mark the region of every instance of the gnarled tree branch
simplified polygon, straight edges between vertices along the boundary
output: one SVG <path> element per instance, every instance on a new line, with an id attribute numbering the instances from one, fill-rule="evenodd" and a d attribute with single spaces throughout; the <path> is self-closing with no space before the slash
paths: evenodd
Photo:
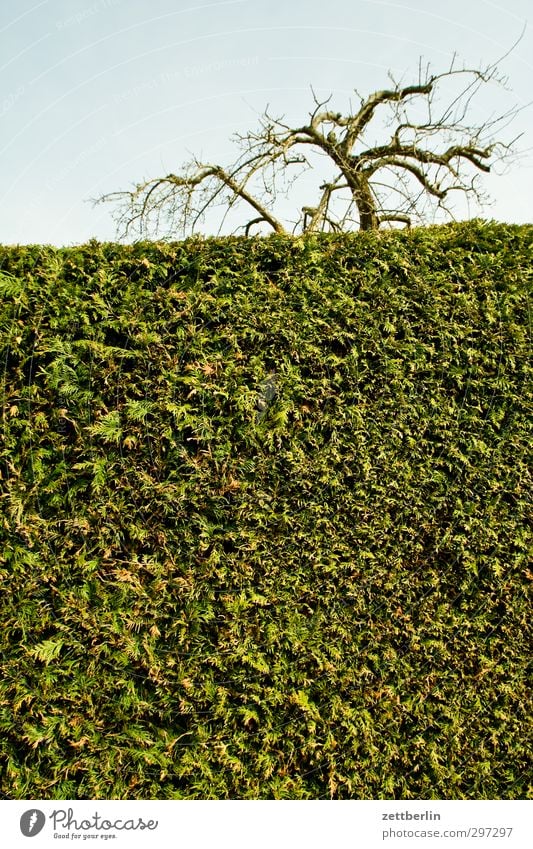
<path id="1" fill-rule="evenodd" d="M 287 195 L 304 172 L 313 172 L 315 168 L 320 175 L 318 202 L 299 206 L 301 213 L 295 226 L 305 232 L 351 228 L 376 229 L 386 222 L 411 226 L 412 220 L 424 221 L 428 207 L 451 213 L 445 201 L 452 190 L 482 201 L 475 174 L 489 172 L 494 162 L 509 161 L 514 154 L 514 141 L 506 145 L 496 134 L 516 116 L 518 108 L 507 109 L 499 117 L 469 126 L 465 121 L 475 94 L 483 84 L 505 82 L 493 64 L 483 68 L 456 68 L 455 56 L 448 70 L 435 75 L 420 69 L 418 82 L 381 89 L 360 100 L 359 108 L 344 114 L 330 107 L 331 96 L 321 101 L 312 90 L 314 105 L 307 122 L 295 127 L 265 110 L 258 130 L 235 137 L 243 152 L 229 168 L 194 160 L 180 172 L 138 183 L 131 192 L 113 192 L 102 196 L 97 202 L 109 201 L 118 205 L 118 223 L 126 235 L 135 228 L 143 235 L 151 226 L 159 236 L 165 222 L 170 234 L 192 232 L 208 211 L 223 205 L 222 223 L 242 205 L 254 211 L 252 217 L 246 216 L 240 226 L 247 236 L 254 225 L 267 225 L 275 234 L 289 232 L 274 210 L 279 193 Z M 378 120 L 381 115 L 392 128 L 383 141 L 368 145 L 365 137 L 371 126 L 382 133 Z M 461 84 L 459 91 L 452 91 L 444 108 L 437 111 L 436 93 L 443 83 Z M 416 121 L 410 115 L 413 102 L 417 105 Z M 419 117 L 420 105 L 425 107 L 425 116 Z M 324 162 L 329 173 L 324 175 Z"/>

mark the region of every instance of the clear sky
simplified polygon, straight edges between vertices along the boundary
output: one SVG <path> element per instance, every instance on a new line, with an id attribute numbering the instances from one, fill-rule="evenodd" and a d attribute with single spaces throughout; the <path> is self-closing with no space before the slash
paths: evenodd
<path id="1" fill-rule="evenodd" d="M 57 245 L 79 244 L 89 239 L 112 240 L 116 233 L 109 204 L 94 208 L 88 200 L 109 191 L 128 188 L 137 180 L 177 171 L 193 152 L 223 165 L 232 161 L 231 133 L 255 128 L 265 106 L 295 125 L 305 119 L 311 106 L 309 85 L 325 96 L 332 93 L 340 112 L 356 89 L 363 94 L 386 86 L 388 68 L 407 82 L 415 78 L 420 55 L 437 71 L 447 68 L 454 50 L 467 65 L 487 64 L 504 54 L 518 38 L 529 15 L 531 20 L 519 45 L 499 66 L 509 77 L 510 92 L 490 91 L 489 100 L 477 107 L 480 122 L 492 111 L 529 102 L 533 86 L 533 15 L 529 0 L 401 0 L 392 3 L 379 0 L 187 0 L 2 0 L 0 11 L 0 243 L 7 244 L 49 243 Z M 533 158 L 531 151 L 507 176 L 489 176 L 485 184 L 495 201 L 484 216 L 510 222 L 532 222 Z M 527 107 L 517 118 L 511 134 L 525 133 L 520 146 L 532 148 L 533 107 Z"/>

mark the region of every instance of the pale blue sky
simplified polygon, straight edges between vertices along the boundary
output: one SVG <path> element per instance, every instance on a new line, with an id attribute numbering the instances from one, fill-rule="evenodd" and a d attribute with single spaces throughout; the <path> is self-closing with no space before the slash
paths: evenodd
<path id="1" fill-rule="evenodd" d="M 480 122 L 494 109 L 529 102 L 533 85 L 533 19 L 528 0 L 448 0 L 411 0 L 392 2 L 372 0 L 222 0 L 40 0 L 3 0 L 0 10 L 0 243 L 78 244 L 90 238 L 113 239 L 115 232 L 111 206 L 92 207 L 88 199 L 112 190 L 128 188 L 135 180 L 175 171 L 194 151 L 210 161 L 231 162 L 233 148 L 229 140 L 232 132 L 253 129 L 267 102 L 274 114 L 285 114 L 288 122 L 301 123 L 310 109 L 310 84 L 319 95 L 332 93 L 340 111 L 356 87 L 362 94 L 386 86 L 388 68 L 407 81 L 415 77 L 420 54 L 438 71 L 446 68 L 455 50 L 468 66 L 489 63 L 505 53 L 518 37 L 529 14 L 532 19 L 520 44 L 500 66 L 509 78 L 511 94 L 492 89 L 478 108 Z M 490 176 L 485 184 L 496 202 L 484 215 L 505 221 L 532 221 L 533 161 L 531 154 L 507 176 Z M 533 107 L 526 108 L 517 118 L 511 133 L 525 132 L 522 147 L 532 148 Z"/>

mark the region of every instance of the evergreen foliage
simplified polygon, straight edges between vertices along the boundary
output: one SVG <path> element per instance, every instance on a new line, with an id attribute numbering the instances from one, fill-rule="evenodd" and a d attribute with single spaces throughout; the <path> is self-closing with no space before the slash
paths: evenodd
<path id="1" fill-rule="evenodd" d="M 0 248 L 0 334 L 4 402 L 0 449 L 0 581 L 3 601 L 0 700 L 0 778 L 5 798 L 84 799 L 526 798 L 527 758 L 529 596 L 528 313 L 533 227 L 474 222 L 398 232 L 200 239 L 179 243 L 99 244 L 60 249 L 42 246 Z"/>

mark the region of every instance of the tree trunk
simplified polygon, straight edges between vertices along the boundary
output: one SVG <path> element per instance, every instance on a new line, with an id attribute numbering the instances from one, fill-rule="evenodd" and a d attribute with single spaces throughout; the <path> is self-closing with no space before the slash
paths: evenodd
<path id="1" fill-rule="evenodd" d="M 361 230 L 375 230 L 379 229 L 379 220 L 373 196 L 367 180 L 358 176 L 352 192 L 359 214 L 359 224 Z"/>

